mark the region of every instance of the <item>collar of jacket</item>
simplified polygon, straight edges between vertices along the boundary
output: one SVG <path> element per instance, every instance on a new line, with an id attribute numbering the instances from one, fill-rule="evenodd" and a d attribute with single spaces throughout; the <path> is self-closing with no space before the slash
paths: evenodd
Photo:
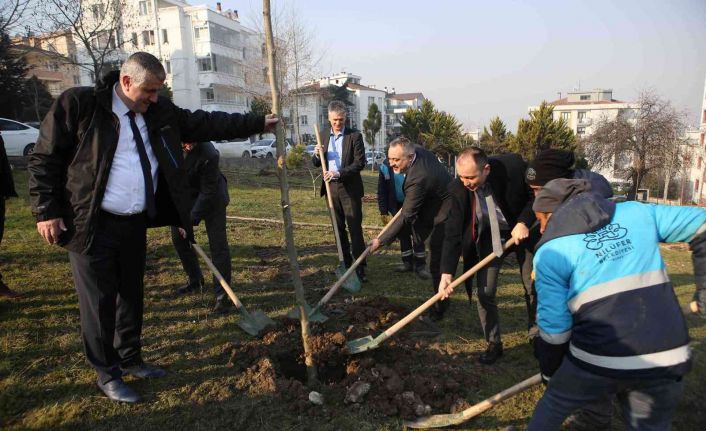
<path id="1" fill-rule="evenodd" d="M 95 92 L 97 103 L 109 112 L 112 112 L 112 93 L 114 85 L 119 81 L 120 71 L 111 71 L 104 75 L 102 79 L 96 85 Z M 160 96 L 157 103 L 151 105 L 143 115 L 148 128 L 149 132 L 152 133 L 159 129 L 163 123 L 166 123 L 160 109 L 156 109 L 163 103 L 163 98 Z"/>
<path id="2" fill-rule="evenodd" d="M 112 89 L 119 79 L 119 71 L 112 71 L 104 75 L 102 79 L 96 83 L 95 92 L 97 103 L 110 112 L 112 112 Z"/>

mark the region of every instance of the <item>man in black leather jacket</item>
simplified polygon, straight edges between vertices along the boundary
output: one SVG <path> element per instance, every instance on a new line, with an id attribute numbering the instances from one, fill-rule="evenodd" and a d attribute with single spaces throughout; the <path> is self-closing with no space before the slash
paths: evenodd
<path id="1" fill-rule="evenodd" d="M 277 119 L 258 116 L 187 110 L 177 107 L 168 99 L 157 95 L 167 76 L 158 58 L 147 53 L 139 52 L 129 56 L 119 72 L 110 72 L 95 88 L 77 87 L 67 90 L 58 97 L 43 120 L 38 141 L 28 163 L 30 202 L 40 235 L 50 244 L 60 245 L 68 250 L 79 302 L 82 342 L 87 359 L 98 375 L 97 385 L 112 401 L 137 402 L 141 397 L 122 381 L 122 375 L 129 374 L 141 378 L 161 377 L 167 374 L 164 370 L 144 362 L 141 353 L 141 339 L 147 227 L 173 225 L 184 227 L 187 238 L 193 239 L 190 215 L 192 202 L 186 191 L 181 143 L 238 138 L 273 129 Z"/>

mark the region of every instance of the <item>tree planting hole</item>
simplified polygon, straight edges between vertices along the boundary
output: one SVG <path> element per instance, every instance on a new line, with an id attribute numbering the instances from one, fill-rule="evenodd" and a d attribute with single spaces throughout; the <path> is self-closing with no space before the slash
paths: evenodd
<path id="1" fill-rule="evenodd" d="M 281 375 L 286 378 L 292 378 L 300 381 L 305 384 L 307 380 L 306 366 L 298 353 L 285 353 L 275 357 L 278 366 L 278 370 Z M 323 364 L 317 364 L 318 378 L 320 382 L 327 384 L 337 383 L 344 379 L 346 375 L 346 371 L 345 364 L 338 361 L 330 360 Z"/>

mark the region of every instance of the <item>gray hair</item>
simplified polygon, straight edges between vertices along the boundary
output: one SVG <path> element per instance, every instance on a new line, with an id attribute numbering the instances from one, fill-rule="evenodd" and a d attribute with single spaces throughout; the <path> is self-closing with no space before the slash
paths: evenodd
<path id="1" fill-rule="evenodd" d="M 404 136 L 400 136 L 391 141 L 389 145 L 389 148 L 401 146 L 403 147 L 405 153 L 409 155 L 415 153 L 414 143 Z"/>
<path id="2" fill-rule="evenodd" d="M 134 81 L 136 85 L 139 85 L 146 81 L 148 77 L 154 78 L 160 81 L 164 81 L 166 78 L 166 74 L 163 66 L 157 58 L 151 54 L 144 52 L 136 52 L 130 56 L 122 66 L 120 72 L 120 76 L 128 76 Z"/>
<path id="3" fill-rule="evenodd" d="M 328 104 L 328 112 L 331 113 L 342 114 L 342 115 L 346 116 L 347 112 L 346 105 L 342 101 L 334 100 Z"/>

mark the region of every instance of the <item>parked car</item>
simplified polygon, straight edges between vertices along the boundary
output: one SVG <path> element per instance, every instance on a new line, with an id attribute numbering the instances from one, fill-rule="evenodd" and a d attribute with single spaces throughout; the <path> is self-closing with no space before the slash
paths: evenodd
<path id="1" fill-rule="evenodd" d="M 366 151 L 365 155 L 366 157 L 366 164 L 371 165 L 374 163 L 379 165 L 383 163 L 386 158 L 385 154 L 379 151 Z"/>
<path id="2" fill-rule="evenodd" d="M 268 139 L 264 139 L 254 142 L 250 148 L 251 154 L 252 157 L 261 158 L 273 158 L 276 153 L 276 143 L 274 138 L 270 138 Z M 288 137 L 285 140 L 286 145 L 285 152 L 291 151 L 292 146 L 292 142 Z"/>
<path id="3" fill-rule="evenodd" d="M 6 150 L 8 156 L 27 156 L 33 152 L 35 144 L 39 135 L 39 130 L 35 128 L 19 122 L 12 120 L 0 118 L 0 134 L 2 134 Z"/>
<path id="4" fill-rule="evenodd" d="M 237 157 L 250 158 L 252 154 L 250 149 L 252 144 L 247 138 L 243 140 L 225 141 L 226 140 L 218 141 L 212 141 L 212 143 L 219 152 L 221 157 Z"/>

